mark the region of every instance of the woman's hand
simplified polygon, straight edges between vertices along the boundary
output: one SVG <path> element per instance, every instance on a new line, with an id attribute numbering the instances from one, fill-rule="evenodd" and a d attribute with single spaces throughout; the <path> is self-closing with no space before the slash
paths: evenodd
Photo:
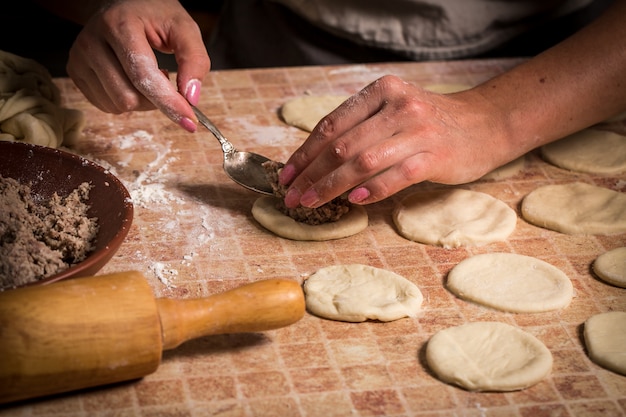
<path id="1" fill-rule="evenodd" d="M 80 33 L 71 49 L 67 66 L 68 74 L 90 102 L 105 112 L 118 114 L 129 111 L 159 109 L 172 120 L 189 131 L 196 131 L 195 116 L 188 102 L 196 105 L 200 93 L 201 81 L 210 68 L 210 62 L 198 25 L 176 0 L 127 0 L 110 3 L 93 14 Z M 178 65 L 176 88 L 159 68 L 153 49 L 166 53 L 174 53 Z"/>
<path id="2" fill-rule="evenodd" d="M 458 184 L 477 179 L 504 161 L 503 146 L 495 143 L 504 133 L 496 131 L 498 125 L 493 118 L 497 113 L 487 101 L 469 91 L 448 95 L 436 94 L 407 83 L 394 76 L 385 76 L 366 87 L 320 121 L 309 137 L 287 162 L 280 176 L 281 183 L 290 185 L 285 202 L 290 208 L 298 206 L 317 207 L 350 190 L 348 197 L 352 203 L 366 204 L 381 200 L 413 184 L 428 180 L 446 184 Z"/>

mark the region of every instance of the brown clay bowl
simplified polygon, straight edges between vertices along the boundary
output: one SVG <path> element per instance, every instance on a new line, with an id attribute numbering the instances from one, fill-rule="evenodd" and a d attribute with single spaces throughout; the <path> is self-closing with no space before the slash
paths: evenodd
<path id="1" fill-rule="evenodd" d="M 133 204 L 128 191 L 120 181 L 105 168 L 80 156 L 62 150 L 19 142 L 0 141 L 0 175 L 6 178 L 12 178 L 23 184 L 29 184 L 36 201 L 48 201 L 55 192 L 64 198 L 85 181 L 93 185 L 89 195 L 89 205 L 88 216 L 98 218 L 99 230 L 96 236 L 95 248 L 85 260 L 59 273 L 27 285 L 44 285 L 68 278 L 95 275 L 115 254 L 128 234 L 133 218 Z"/>

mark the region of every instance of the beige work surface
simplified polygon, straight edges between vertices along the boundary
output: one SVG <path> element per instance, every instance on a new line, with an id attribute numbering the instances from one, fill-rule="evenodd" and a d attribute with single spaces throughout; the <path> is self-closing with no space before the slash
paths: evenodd
<path id="1" fill-rule="evenodd" d="M 570 236 L 533 226 L 520 218 L 510 239 L 478 248 L 443 249 L 408 241 L 395 232 L 391 215 L 394 204 L 407 193 L 429 187 L 422 183 L 367 208 L 371 223 L 364 232 L 346 239 L 324 242 L 296 242 L 274 236 L 254 222 L 250 210 L 257 195 L 231 182 L 221 170 L 222 155 L 216 140 L 201 126 L 196 134 L 186 133 L 156 111 L 115 116 L 102 113 L 89 105 L 68 79 L 57 79 L 67 106 L 84 110 L 88 121 L 83 141 L 73 150 L 108 167 L 127 185 L 135 202 L 135 219 L 126 242 L 102 272 L 138 270 L 146 275 L 157 296 L 188 298 L 212 294 L 253 281 L 277 277 L 301 281 L 321 267 L 344 263 L 361 263 L 390 270 L 417 284 L 424 295 L 423 311 L 418 317 L 389 322 L 344 323 L 320 319 L 307 313 L 303 319 L 290 327 L 261 333 L 204 337 L 164 353 L 160 369 L 140 380 L 0 408 L 0 416 L 194 416 L 324 416 L 502 416 L 511 417 L 626 416 L 626 378 L 596 366 L 586 355 L 582 338 L 582 323 L 593 314 L 616 310 L 626 311 L 626 290 L 603 283 L 589 272 L 592 261 L 607 250 L 626 245 L 626 235 L 600 236 Z M 276 113 L 283 102 L 303 94 L 351 94 L 382 75 L 394 73 L 415 84 L 455 83 L 476 84 L 519 62 L 518 60 L 387 64 L 213 72 L 205 80 L 199 106 L 239 149 L 254 151 L 283 162 L 307 135 L 284 124 Z M 437 380 L 425 365 L 424 350 L 429 337 L 441 329 L 469 322 L 493 320 L 518 326 L 539 338 L 555 356 L 551 375 L 527 390 L 505 393 L 472 393 Z M 569 308 L 541 314 L 507 314 L 456 299 L 444 286 L 446 274 L 460 261 L 474 254 L 497 251 L 534 256 L 562 269 L 572 279 L 576 294 Z M 625 192 L 626 177 L 597 177 L 569 172 L 547 164 L 532 153 L 523 172 L 507 180 L 479 181 L 462 187 L 499 197 L 518 212 L 522 197 L 543 184 L 582 181 Z"/>

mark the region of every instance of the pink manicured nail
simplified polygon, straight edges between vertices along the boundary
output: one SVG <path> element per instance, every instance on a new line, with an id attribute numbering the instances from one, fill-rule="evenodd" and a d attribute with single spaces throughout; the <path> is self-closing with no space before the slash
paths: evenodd
<path id="1" fill-rule="evenodd" d="M 295 168 L 293 165 L 289 164 L 284 166 L 279 174 L 279 184 L 283 185 L 287 185 L 288 184 L 294 179 L 295 175 Z"/>
<path id="2" fill-rule="evenodd" d="M 185 90 L 185 97 L 189 102 L 189 103 L 193 105 L 197 105 L 199 101 L 201 89 L 201 84 L 200 80 L 196 79 L 191 79 L 187 84 Z"/>
<path id="3" fill-rule="evenodd" d="M 300 202 L 303 206 L 308 207 L 312 207 L 319 201 L 319 197 L 316 191 L 312 189 L 310 189 L 303 194 L 300 200 Z"/>
<path id="4" fill-rule="evenodd" d="M 179 121 L 179 125 L 183 128 L 189 132 L 193 133 L 196 131 L 197 127 L 195 123 L 190 119 L 185 117 L 184 117 Z"/>
<path id="5" fill-rule="evenodd" d="M 290 208 L 295 208 L 299 206 L 300 204 L 300 199 L 301 195 L 300 192 L 296 189 L 290 189 L 286 194 L 285 199 L 284 201 L 286 206 Z"/>
<path id="6" fill-rule="evenodd" d="M 353 190 L 353 191 L 349 193 L 348 200 L 353 203 L 358 203 L 363 201 L 369 197 L 370 193 L 368 189 L 364 187 L 360 187 Z"/>

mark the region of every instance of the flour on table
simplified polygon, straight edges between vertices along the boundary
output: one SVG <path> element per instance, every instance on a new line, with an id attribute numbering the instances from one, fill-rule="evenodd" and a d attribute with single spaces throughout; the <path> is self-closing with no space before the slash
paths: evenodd
<path id="1" fill-rule="evenodd" d="M 505 203 L 485 193 L 461 189 L 449 189 L 414 193 L 404 198 L 396 207 L 393 213 L 393 218 L 400 234 L 410 240 L 427 244 L 449 248 L 464 246 L 478 246 L 506 239 L 515 230 L 517 219 L 517 213 Z"/>
<path id="2" fill-rule="evenodd" d="M 567 234 L 591 234 L 606 235 L 626 232 L 626 194 L 593 185 L 580 182 L 542 186 L 532 191 L 523 199 L 521 208 L 523 218 L 529 222 L 537 226 Z"/>
<path id="3" fill-rule="evenodd" d="M 418 287 L 406 278 L 387 270 L 359 264 L 348 264 L 331 266 L 319 269 L 305 281 L 303 285 L 307 309 L 313 314 L 328 319 L 350 322 L 362 322 L 368 320 L 391 321 L 400 319 L 404 317 L 414 317 L 420 312 L 423 296 Z"/>
<path id="4" fill-rule="evenodd" d="M 518 313 L 537 313 L 555 310 L 567 307 L 571 302 L 573 295 L 573 286 L 569 278 L 561 270 L 546 262 L 533 257 L 509 253 L 487 253 L 473 256 L 465 259 L 456 265 L 449 273 L 446 285 L 449 290 L 461 298 L 482 305 L 503 311 Z"/>
<path id="5" fill-rule="evenodd" d="M 542 157 L 550 163 L 559 167 L 573 171 L 593 174 L 612 175 L 626 172 L 626 136 L 609 131 L 589 128 L 573 134 L 552 143 L 540 147 Z"/>
<path id="6" fill-rule="evenodd" d="M 426 360 L 429 367 L 442 381 L 457 385 L 471 391 L 511 391 L 524 389 L 539 382 L 548 375 L 551 370 L 553 361 L 551 353 L 543 343 L 531 334 L 511 325 L 499 322 L 474 322 L 438 331 L 428 342 L 426 350 Z"/>
<path id="7" fill-rule="evenodd" d="M 350 96 L 344 95 L 311 95 L 299 97 L 288 101 L 281 107 L 281 115 L 284 121 L 289 125 L 311 132 L 320 120 L 331 112 L 346 100 Z"/>
<path id="8" fill-rule="evenodd" d="M 626 288 L 626 247 L 620 247 L 604 253 L 596 258 L 592 265 L 593 272 L 602 280 L 608 283 L 619 287 Z"/>
<path id="9" fill-rule="evenodd" d="M 584 325 L 584 340 L 589 355 L 592 361 L 605 368 L 626 376 L 626 312 L 618 311 L 597 314 L 587 319 Z"/>
<path id="10" fill-rule="evenodd" d="M 320 224 L 308 224 L 297 221 L 280 211 L 276 207 L 276 197 L 268 196 L 264 196 L 257 199 L 254 203 L 252 209 L 252 214 L 255 220 L 266 229 L 279 236 L 293 240 L 304 241 L 321 241 L 339 239 L 354 235 L 364 230 L 368 225 L 368 216 L 366 210 L 362 206 L 352 205 L 349 211 L 336 221 Z"/>

